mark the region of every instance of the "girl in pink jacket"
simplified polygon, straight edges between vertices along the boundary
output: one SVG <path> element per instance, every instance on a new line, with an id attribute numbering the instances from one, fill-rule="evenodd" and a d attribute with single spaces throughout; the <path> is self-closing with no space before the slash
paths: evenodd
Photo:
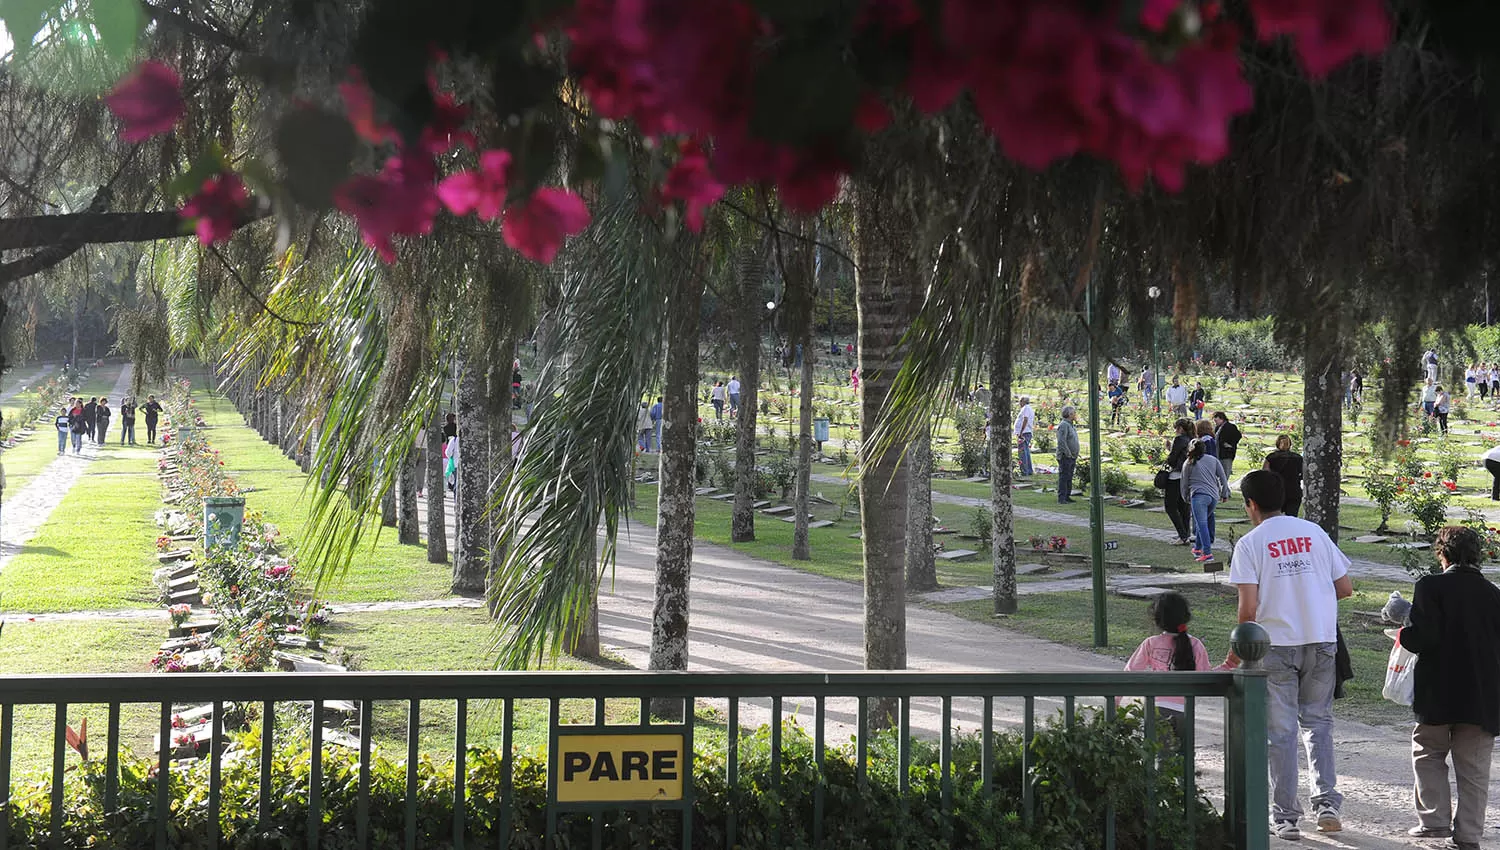
<path id="1" fill-rule="evenodd" d="M 1222 671 L 1230 668 L 1225 665 L 1211 666 L 1204 644 L 1199 639 L 1188 634 L 1188 624 L 1191 619 L 1190 608 L 1186 598 L 1179 592 L 1167 591 L 1158 596 L 1151 604 L 1148 612 L 1161 633 L 1144 639 L 1127 662 L 1124 670 L 1153 672 L 1174 671 Z M 1155 705 L 1171 726 L 1178 739 L 1182 737 L 1184 702 L 1182 697 L 1165 696 L 1156 698 Z"/>

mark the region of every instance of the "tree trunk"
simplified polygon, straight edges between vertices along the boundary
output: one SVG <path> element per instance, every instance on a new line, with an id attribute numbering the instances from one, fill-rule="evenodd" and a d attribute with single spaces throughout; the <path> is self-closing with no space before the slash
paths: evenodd
<path id="1" fill-rule="evenodd" d="M 419 469 L 416 449 L 410 448 L 400 462 L 397 485 L 398 497 L 398 514 L 397 518 L 398 542 L 404 545 L 421 545 L 417 498 Z"/>
<path id="2" fill-rule="evenodd" d="M 734 336 L 738 350 L 739 372 L 738 377 L 741 382 L 741 399 L 736 426 L 736 471 L 735 494 L 731 523 L 731 540 L 737 543 L 755 540 L 754 508 L 757 474 L 755 457 L 758 404 L 757 393 L 760 370 L 761 319 L 763 312 L 760 296 L 765 269 L 764 244 L 756 243 L 741 249 L 739 266 L 740 290 L 734 325 Z"/>
<path id="3" fill-rule="evenodd" d="M 905 551 L 905 569 L 907 588 L 914 591 L 930 591 L 938 588 L 933 541 L 933 517 L 931 481 L 933 464 L 930 426 L 918 434 L 908 449 L 910 472 L 907 507 Z"/>
<path id="4" fill-rule="evenodd" d="M 991 407 L 989 420 L 991 437 L 989 441 L 992 516 L 991 537 L 994 611 L 998 614 L 1014 614 L 1018 609 L 1012 487 L 1012 404 L 1014 309 L 1008 297 L 996 309 L 997 323 L 991 330 Z M 1091 435 L 1094 445 L 1098 441 Z"/>
<path id="5" fill-rule="evenodd" d="M 456 501 L 458 541 L 455 551 L 452 589 L 453 593 L 478 596 L 485 592 L 488 572 L 486 553 L 487 543 L 483 520 L 487 485 L 487 426 L 485 421 L 486 407 L 484 398 L 485 376 L 482 369 L 473 364 L 465 364 L 458 384 L 457 403 L 458 439 L 458 480 Z"/>
<path id="6" fill-rule="evenodd" d="M 660 460 L 655 597 L 649 665 L 650 670 L 687 670 L 689 656 L 688 642 L 690 583 L 694 539 L 698 369 L 702 285 L 694 274 L 681 272 L 668 311 L 662 440 Z M 654 700 L 653 712 L 661 717 L 681 718 L 683 700 Z"/>
<path id="7" fill-rule="evenodd" d="M 805 326 L 809 330 L 803 337 L 803 357 L 801 371 L 801 393 L 799 403 L 799 433 L 796 475 L 796 497 L 794 501 L 795 518 L 792 557 L 797 560 L 811 560 L 809 532 L 810 488 L 813 436 L 812 429 L 814 385 L 813 354 L 811 348 L 811 315 Z"/>
<path id="8" fill-rule="evenodd" d="M 447 559 L 447 537 L 445 501 L 445 484 L 443 470 L 442 447 L 444 443 L 440 418 L 435 416 L 426 429 L 426 475 L 425 482 L 427 509 L 427 558 L 430 563 L 444 563 Z"/>
<path id="9" fill-rule="evenodd" d="M 1339 535 L 1340 480 L 1342 461 L 1342 350 L 1341 329 L 1335 310 L 1331 318 L 1307 329 L 1304 353 L 1304 505 L 1306 518 L 1322 527 L 1336 543 Z"/>
<path id="10" fill-rule="evenodd" d="M 396 527 L 398 518 L 396 493 L 398 485 L 394 484 L 387 488 L 381 500 L 381 524 L 385 527 Z"/>
<path id="11" fill-rule="evenodd" d="M 876 168 L 855 189 L 855 242 L 859 263 L 856 275 L 860 385 L 860 496 L 865 589 L 864 650 L 866 668 L 874 670 L 905 669 L 907 660 L 904 568 L 908 471 L 899 445 L 877 455 L 872 445 L 902 359 L 901 336 L 908 327 L 919 290 L 912 265 L 911 222 L 899 213 L 894 202 L 900 194 L 891 183 L 898 170 L 891 162 Z M 871 711 L 877 727 L 891 721 L 895 700 L 881 698 Z"/>
<path id="12" fill-rule="evenodd" d="M 597 659 L 601 657 L 601 647 L 599 633 L 597 537 L 594 546 L 590 548 L 590 560 L 595 578 L 595 584 L 591 595 L 591 604 L 584 609 L 582 622 L 575 617 L 569 619 L 564 634 L 564 651 L 571 656 L 584 659 Z"/>

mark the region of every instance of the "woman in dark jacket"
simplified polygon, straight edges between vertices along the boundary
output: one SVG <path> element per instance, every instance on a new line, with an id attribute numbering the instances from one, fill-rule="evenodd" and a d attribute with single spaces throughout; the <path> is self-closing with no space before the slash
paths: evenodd
<path id="1" fill-rule="evenodd" d="M 1424 577 L 1416 583 L 1408 623 L 1396 636 L 1401 646 L 1417 655 L 1413 675 L 1415 801 L 1420 824 L 1408 831 L 1414 838 L 1450 838 L 1459 850 L 1478 850 L 1485 823 L 1490 768 L 1496 734 L 1500 734 L 1500 590 L 1482 574 L 1483 542 L 1475 530 L 1461 526 L 1448 526 L 1439 533 L 1432 547 L 1445 572 Z M 1447 760 L 1451 756 L 1458 794 L 1456 813 L 1451 809 Z"/>
<path id="2" fill-rule="evenodd" d="M 1189 445 L 1193 436 L 1194 423 L 1186 418 L 1180 418 L 1175 423 L 1175 432 L 1166 461 L 1170 482 L 1164 491 L 1165 509 L 1172 523 L 1178 538 L 1173 545 L 1187 545 L 1191 522 L 1190 509 L 1181 494 L 1180 483 L 1183 465 L 1187 458 Z"/>
<path id="3" fill-rule="evenodd" d="M 1268 455 L 1263 464 L 1263 469 L 1276 472 L 1283 482 L 1285 498 L 1283 505 L 1283 514 L 1294 517 L 1298 516 L 1303 497 L 1302 481 L 1303 469 L 1303 457 L 1291 450 L 1291 437 L 1284 434 L 1277 437 L 1275 444 L 1276 450 Z"/>

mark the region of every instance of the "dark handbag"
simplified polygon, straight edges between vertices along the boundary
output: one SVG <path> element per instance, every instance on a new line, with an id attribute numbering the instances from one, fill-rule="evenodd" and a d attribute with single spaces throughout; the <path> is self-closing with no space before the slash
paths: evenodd
<path id="1" fill-rule="evenodd" d="M 1153 480 L 1153 485 L 1156 489 L 1165 491 L 1172 483 L 1170 477 L 1170 471 L 1164 468 L 1157 471 Z"/>

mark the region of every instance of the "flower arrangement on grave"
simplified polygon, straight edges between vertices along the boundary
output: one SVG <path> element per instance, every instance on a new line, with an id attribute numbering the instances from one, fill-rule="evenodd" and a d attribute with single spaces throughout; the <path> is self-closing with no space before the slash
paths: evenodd
<path id="1" fill-rule="evenodd" d="M 180 628 L 188 619 L 191 615 L 191 606 L 187 604 L 175 604 L 168 607 L 168 613 L 174 627 Z"/>
<path id="2" fill-rule="evenodd" d="M 156 548 L 158 552 L 165 552 L 171 549 L 173 542 L 170 537 L 164 536 L 158 536 L 156 539 Z"/>
<path id="3" fill-rule="evenodd" d="M 186 670 L 181 652 L 174 650 L 160 650 L 149 664 L 153 670 L 167 673 L 182 672 Z"/>
<path id="4" fill-rule="evenodd" d="M 1048 541 L 1048 546 L 1052 551 L 1057 552 L 1065 551 L 1068 547 L 1068 539 L 1064 536 L 1052 536 Z"/>

